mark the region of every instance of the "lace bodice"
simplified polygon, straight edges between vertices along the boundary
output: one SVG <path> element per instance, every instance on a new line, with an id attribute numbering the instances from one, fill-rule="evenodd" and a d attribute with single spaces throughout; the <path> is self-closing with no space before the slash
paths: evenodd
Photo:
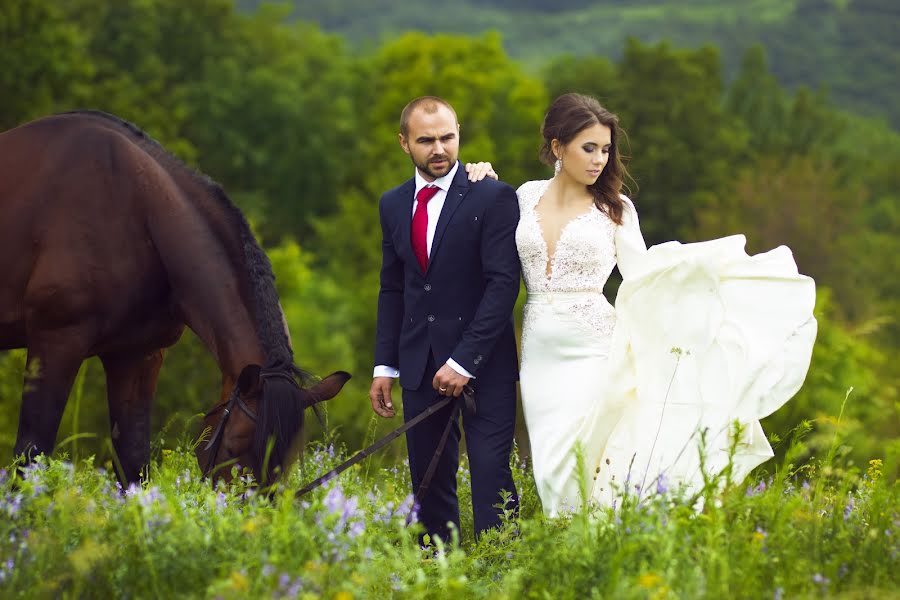
<path id="1" fill-rule="evenodd" d="M 603 288 L 613 268 L 618 263 L 624 278 L 633 260 L 646 249 L 639 227 L 637 216 L 631 201 L 624 197 L 626 208 L 621 226 L 613 222 L 605 213 L 595 208 L 569 221 L 562 230 L 553 257 L 549 256 L 536 207 L 549 186 L 549 180 L 525 182 L 517 191 L 520 208 L 520 219 L 516 232 L 516 242 L 528 295 L 551 293 L 584 292 L 597 294 L 590 299 L 573 301 L 571 309 L 578 317 L 583 318 L 593 331 L 605 336 L 610 333 L 614 324 L 614 313 L 611 306 L 602 295 Z"/>

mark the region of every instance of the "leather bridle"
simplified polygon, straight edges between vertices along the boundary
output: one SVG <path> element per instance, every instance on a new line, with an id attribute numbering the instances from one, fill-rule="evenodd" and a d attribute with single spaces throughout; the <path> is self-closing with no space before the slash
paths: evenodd
<path id="1" fill-rule="evenodd" d="M 203 476 L 209 476 L 214 466 L 222 440 L 225 426 L 230 416 L 236 407 L 246 414 L 253 422 L 257 424 L 257 415 L 244 401 L 241 397 L 239 385 L 236 383 L 228 399 L 212 408 L 203 417 L 208 418 L 217 412 L 222 410 L 222 416 L 214 430 L 209 441 L 204 449 L 209 455 L 207 465 Z M 279 371 L 262 371 L 259 378 L 263 380 L 274 378 L 281 378 L 289 381 L 295 386 L 300 388 L 293 376 L 287 372 Z M 259 397 L 258 393 L 251 397 Z"/>

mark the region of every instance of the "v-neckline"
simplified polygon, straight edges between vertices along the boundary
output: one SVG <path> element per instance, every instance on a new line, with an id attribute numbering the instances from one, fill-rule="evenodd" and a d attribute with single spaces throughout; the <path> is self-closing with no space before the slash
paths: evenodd
<path id="1" fill-rule="evenodd" d="M 561 229 L 559 235 L 554 245 L 554 251 L 551 257 L 549 250 L 549 245 L 546 239 L 538 207 L 546 192 L 549 187 L 549 179 L 532 207 L 532 208 L 540 239 L 541 239 L 545 261 L 543 273 L 546 283 L 552 282 L 553 275 L 555 271 L 555 261 L 560 249 L 560 245 L 570 225 L 581 219 L 591 215 L 596 208 L 596 206 L 592 204 L 588 210 L 569 219 Z"/>

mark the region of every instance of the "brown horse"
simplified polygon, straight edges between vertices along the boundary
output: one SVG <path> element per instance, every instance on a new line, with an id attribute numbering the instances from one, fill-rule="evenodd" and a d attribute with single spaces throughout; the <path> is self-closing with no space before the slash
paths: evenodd
<path id="1" fill-rule="evenodd" d="M 85 358 L 98 355 L 106 372 L 112 439 L 124 480 L 137 481 L 150 458 L 150 409 L 165 348 L 175 343 L 188 325 L 215 357 L 222 374 L 221 400 L 205 417 L 215 439 L 197 448 L 198 459 L 207 474 L 218 464 L 234 459 L 253 468 L 259 479 L 271 478 L 289 459 L 303 423 L 304 408 L 336 395 L 350 375 L 338 371 L 307 390 L 296 383 L 303 373 L 296 367 L 270 264 L 241 214 L 217 184 L 186 167 L 136 126 L 103 112 L 81 111 L 42 118 L 0 134 L 0 350 L 27 347 L 29 367 L 37 368 L 38 376 L 25 382 L 15 453 L 27 457 L 51 452 L 73 379 Z"/>

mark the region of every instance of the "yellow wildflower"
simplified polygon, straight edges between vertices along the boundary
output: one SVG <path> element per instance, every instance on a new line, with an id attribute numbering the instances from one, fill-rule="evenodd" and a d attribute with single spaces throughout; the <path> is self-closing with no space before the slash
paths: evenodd
<path id="1" fill-rule="evenodd" d="M 235 571 L 231 573 L 230 578 L 231 585 L 235 590 L 243 592 L 247 591 L 249 587 L 249 583 L 247 578 L 244 574 Z"/>

